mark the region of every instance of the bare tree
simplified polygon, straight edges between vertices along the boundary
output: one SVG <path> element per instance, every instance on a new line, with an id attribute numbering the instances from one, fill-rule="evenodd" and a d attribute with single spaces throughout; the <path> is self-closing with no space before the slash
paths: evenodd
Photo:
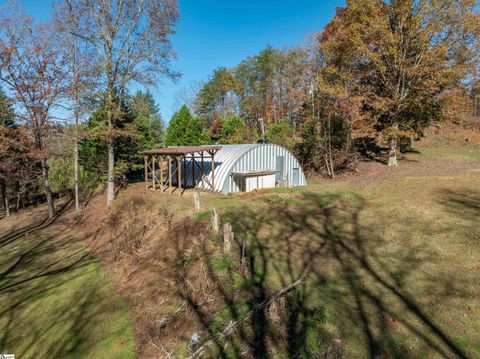
<path id="1" fill-rule="evenodd" d="M 95 93 L 98 88 L 98 83 L 95 79 L 96 66 L 94 62 L 95 54 L 90 47 L 80 42 L 78 38 L 74 34 L 78 26 L 77 19 L 72 7 L 72 3 L 60 3 L 55 5 L 54 20 L 58 36 L 59 45 L 68 53 L 69 59 L 68 94 L 70 105 L 67 109 L 70 110 L 73 129 L 74 178 L 75 208 L 77 212 L 80 211 L 80 176 L 79 153 L 79 143 L 82 137 L 80 125 L 80 122 L 85 115 L 90 113 L 91 108 L 90 103 L 91 95 Z"/>
<path id="2" fill-rule="evenodd" d="M 173 79 L 179 76 L 169 69 L 169 60 L 175 55 L 168 38 L 172 33 L 178 17 L 176 0 L 66 0 L 75 18 L 73 34 L 94 49 L 98 57 L 98 76 L 104 84 L 105 103 L 107 116 L 106 133 L 106 139 L 108 151 L 108 171 L 107 204 L 112 205 L 115 193 L 114 174 L 115 165 L 114 148 L 114 139 L 118 133 L 116 126 L 120 119 L 121 113 L 117 99 L 125 93 L 128 84 L 135 82 L 148 86 L 156 84 L 160 76 L 165 76 Z"/>
<path id="3" fill-rule="evenodd" d="M 48 218 L 53 218 L 55 212 L 52 193 L 49 182 L 49 168 L 48 163 L 49 153 L 45 146 L 45 138 L 49 130 L 51 119 L 51 112 L 61 101 L 65 93 L 66 66 L 69 61 L 56 41 L 55 32 L 50 24 L 35 24 L 32 19 L 22 14 L 15 3 L 11 3 L 3 8 L 0 17 L 0 80 L 6 84 L 20 109 L 17 113 L 31 129 L 34 140 L 36 155 L 40 160 L 43 183 L 48 205 Z"/>

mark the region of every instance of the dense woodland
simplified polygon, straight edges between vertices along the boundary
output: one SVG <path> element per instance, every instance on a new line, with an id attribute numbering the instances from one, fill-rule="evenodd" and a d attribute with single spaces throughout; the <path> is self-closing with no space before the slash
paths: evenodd
<path id="1" fill-rule="evenodd" d="M 179 15 L 175 1 L 100 1 L 66 0 L 55 5 L 52 20 L 48 23 L 37 22 L 21 11 L 21 4 L 10 2 L 2 6 L 0 13 L 0 176 L 1 196 L 6 215 L 27 206 L 47 202 L 50 218 L 55 215 L 55 197 L 74 195 L 78 211 L 81 201 L 100 189 L 106 189 L 108 205 L 114 201 L 116 189 L 141 176 L 142 161 L 138 151 L 165 145 L 181 145 L 274 142 L 292 150 L 311 174 L 334 177 L 337 172 L 355 169 L 360 150 L 373 148 L 386 165 L 396 166 L 398 152 L 409 148 L 432 122 L 462 122 L 480 115 L 479 48 L 480 18 L 474 0 L 422 1 L 383 1 L 351 0 L 337 12 L 334 18 L 305 44 L 281 49 L 268 46 L 262 51 L 243 60 L 233 68 L 218 67 L 204 83 L 179 95 L 179 108 L 166 127 L 152 94 L 160 80 L 175 80 L 181 75 L 173 70 L 174 51 L 170 42 Z M 146 90 L 132 92 L 133 84 L 142 86 Z"/>

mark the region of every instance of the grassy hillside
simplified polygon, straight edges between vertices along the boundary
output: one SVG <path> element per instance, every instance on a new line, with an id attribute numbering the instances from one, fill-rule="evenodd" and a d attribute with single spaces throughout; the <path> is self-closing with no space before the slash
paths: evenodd
<path id="1" fill-rule="evenodd" d="M 143 190 L 141 184 L 132 187 L 121 195 L 96 243 L 114 276 L 114 281 L 126 298 L 136 325 L 135 329 L 141 358 L 170 353 L 182 358 L 199 348 L 192 343 L 192 335 L 199 335 L 202 340 L 213 339 L 206 352 L 214 356 L 222 352 L 228 357 L 294 354 L 357 357 L 480 357 L 480 283 L 476 279 L 480 261 L 479 241 L 480 191 L 480 148 L 476 144 L 438 139 L 418 145 L 416 152 L 405 155 L 398 168 L 389 168 L 377 162 L 361 163 L 357 174 L 340 175 L 336 180 L 311 179 L 308 187 L 231 195 L 201 193 L 203 212 L 193 212 L 193 192 L 181 196 Z M 232 223 L 236 240 L 230 253 L 223 253 L 221 239 L 208 229 L 212 207 L 217 209 L 222 223 Z M 267 299 L 299 278 L 302 284 L 267 307 L 258 309 Z M 239 328 L 227 336 L 219 335 L 230 325 L 240 321 Z M 243 243 L 245 243 L 245 263 L 239 262 Z M 251 309 L 254 315 L 243 320 Z"/>
<path id="2" fill-rule="evenodd" d="M 240 357 L 370 357 L 396 358 L 457 357 L 480 357 L 480 283 L 477 279 L 480 260 L 480 147 L 472 142 L 437 135 L 417 145 L 416 151 L 404 155 L 398 168 L 389 168 L 375 161 L 359 163 L 358 172 L 339 175 L 335 180 L 312 178 L 307 187 L 230 195 L 201 193 L 202 212 L 194 212 L 193 192 L 188 191 L 182 196 L 144 190 L 142 184 L 134 184 L 123 190 L 109 213 L 104 206 L 104 197 L 99 197 L 89 203 L 79 221 L 61 217 L 51 226 L 38 225 L 42 214 L 33 212 L 1 222 L 0 291 L 0 350 L 13 352 L 22 357 L 109 357 L 128 358 L 134 356 L 132 333 L 135 339 L 136 357 L 143 358 L 174 356 L 181 359 L 200 349 L 206 356 Z M 236 238 L 229 253 L 224 251 L 221 236 L 211 231 L 210 218 L 213 207 L 219 214 L 221 224 L 230 222 Z M 114 293 L 113 287 L 123 298 L 129 313 Z M 284 293 L 293 282 L 297 284 Z"/>

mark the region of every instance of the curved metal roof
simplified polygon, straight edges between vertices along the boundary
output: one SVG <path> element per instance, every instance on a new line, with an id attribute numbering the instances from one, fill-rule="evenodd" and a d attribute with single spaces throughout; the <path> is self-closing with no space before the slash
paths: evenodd
<path id="1" fill-rule="evenodd" d="M 216 154 L 214 158 L 215 163 L 214 167 L 215 181 L 214 186 L 216 191 L 222 191 L 224 183 L 230 173 L 231 169 L 240 158 L 246 153 L 260 144 L 236 144 L 234 145 L 221 145 L 222 147 Z M 212 167 L 209 159 L 205 159 L 204 167 L 205 175 L 208 181 L 212 182 Z M 201 176 L 200 172 L 197 168 L 195 171 L 195 180 L 199 188 L 210 190 L 210 188 L 206 182 L 202 188 L 201 183 Z M 187 183 L 191 183 L 192 172 L 189 165 L 188 170 Z"/>
<path id="2" fill-rule="evenodd" d="M 216 154 L 214 158 L 215 163 L 214 166 L 215 177 L 214 190 L 220 192 L 224 191 L 228 192 L 232 189 L 229 186 L 231 172 L 235 169 L 252 170 L 272 170 L 275 166 L 273 157 L 277 154 L 287 154 L 291 159 L 288 163 L 293 164 L 295 161 L 295 167 L 302 168 L 291 152 L 278 145 L 272 144 L 234 144 L 232 145 L 222 145 L 222 147 Z M 212 168 L 210 159 L 205 159 L 204 168 L 205 176 L 210 184 L 212 180 Z M 195 169 L 195 180 L 197 187 L 210 191 L 210 187 L 206 182 L 202 187 L 200 170 Z M 191 166 L 187 166 L 187 183 L 191 183 L 192 175 Z M 299 185 L 306 185 L 305 177 L 302 170 Z M 262 155 L 257 154 L 259 150 Z M 244 168 L 246 164 L 248 168 Z"/>

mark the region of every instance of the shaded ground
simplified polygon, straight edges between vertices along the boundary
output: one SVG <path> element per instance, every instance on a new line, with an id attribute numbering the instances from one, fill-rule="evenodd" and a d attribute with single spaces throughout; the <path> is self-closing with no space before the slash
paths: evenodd
<path id="1" fill-rule="evenodd" d="M 114 210 L 101 228 L 91 228 L 95 215 L 84 226 L 90 228 L 94 246 L 114 275 L 115 284 L 127 300 L 135 325 L 137 352 L 142 358 L 175 356 L 181 358 L 193 354 L 204 343 L 211 343 L 202 355 L 216 357 L 343 357 L 399 358 L 444 357 L 474 358 L 480 356 L 480 283 L 477 279 L 480 262 L 480 180 L 480 147 L 470 144 L 442 143 L 418 148 L 419 153 L 405 155 L 398 168 L 388 168 L 373 161 L 362 164 L 357 174 L 334 180 L 311 180 L 308 188 L 284 189 L 236 195 L 201 194 L 203 212 L 193 212 L 193 192 L 188 191 L 182 196 L 144 190 L 142 184 L 134 185 L 120 195 Z M 211 208 L 217 208 L 222 223 L 229 222 L 233 225 L 236 239 L 230 254 L 224 255 L 220 238 L 208 229 Z M 261 307 L 282 289 L 299 280 L 303 282 L 281 298 Z M 222 334 L 231 324 L 241 322 L 228 336 Z M 245 262 L 239 259 L 245 246 Z"/>
<path id="2" fill-rule="evenodd" d="M 121 300 L 115 296 L 108 277 L 100 269 L 97 261 L 89 253 L 84 241 L 68 229 L 70 225 L 63 217 L 57 218 L 53 224 L 44 221 L 46 214 L 41 208 L 0 221 L 0 353 L 12 353 L 21 358 L 132 358 L 134 354 L 130 322 Z"/>
<path id="3" fill-rule="evenodd" d="M 0 269 L 0 350 L 9 350 L 27 357 L 113 357 L 133 357 L 129 320 L 112 294 L 109 282 L 78 238 L 79 233 L 87 235 L 92 252 L 101 258 L 115 288 L 127 303 L 134 331 L 137 356 L 141 358 L 173 357 L 184 358 L 201 349 L 203 357 L 224 357 L 267 358 L 280 357 L 365 358 L 480 357 L 480 225 L 480 147 L 469 142 L 436 141 L 418 145 L 418 153 L 407 153 L 397 168 L 388 168 L 375 161 L 361 163 L 357 173 L 331 180 L 313 179 L 306 188 L 272 190 L 263 192 L 223 196 L 218 194 L 202 193 L 202 213 L 193 211 L 193 192 L 188 191 L 182 196 L 144 190 L 141 182 L 121 192 L 111 212 L 107 214 L 102 197 L 88 204 L 80 223 L 74 225 L 75 236 L 66 228 L 73 225 L 61 218 L 52 226 L 42 227 L 34 212 L 19 223 L 38 223 L 29 229 L 16 225 L 14 220 L 2 221 Z M 230 222 L 236 238 L 229 253 L 224 253 L 220 236 L 210 231 L 209 220 L 212 207 L 219 211 L 221 224 Z M 298 284 L 277 298 L 277 294 L 300 280 Z"/>

